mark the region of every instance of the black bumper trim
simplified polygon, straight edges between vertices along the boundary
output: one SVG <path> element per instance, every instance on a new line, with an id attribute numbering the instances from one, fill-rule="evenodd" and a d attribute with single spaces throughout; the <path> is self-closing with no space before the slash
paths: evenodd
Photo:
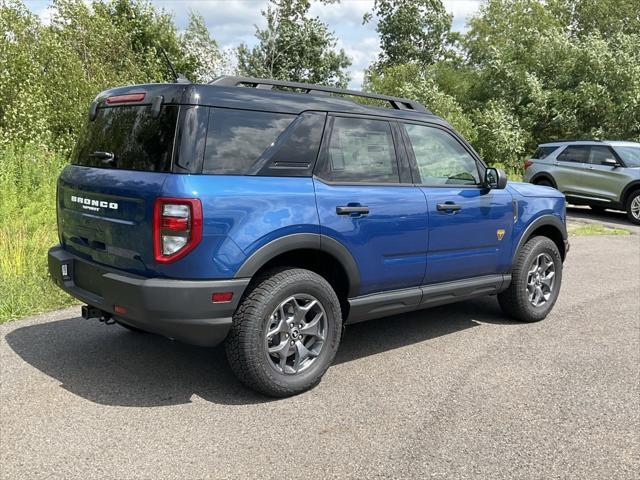
<path id="1" fill-rule="evenodd" d="M 200 346 L 215 346 L 224 340 L 232 324 L 232 316 L 250 280 L 246 278 L 223 280 L 184 280 L 141 277 L 105 267 L 71 254 L 59 246 L 49 249 L 48 260 L 49 272 L 53 280 L 58 286 L 77 299 L 111 314 L 118 321 L 151 332 Z M 233 292 L 233 299 L 227 303 L 211 303 L 212 292 Z M 114 313 L 114 305 L 124 306 L 128 312 L 124 316 Z M 67 276 L 63 276 L 63 265 L 66 265 Z"/>

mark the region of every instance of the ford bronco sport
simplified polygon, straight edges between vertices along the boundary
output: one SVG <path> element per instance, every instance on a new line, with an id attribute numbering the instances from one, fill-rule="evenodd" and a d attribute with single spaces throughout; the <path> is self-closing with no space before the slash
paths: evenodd
<path id="1" fill-rule="evenodd" d="M 150 84 L 111 89 L 99 94 L 93 102 L 70 165 L 63 170 L 58 181 L 57 208 L 60 245 L 51 248 L 48 257 L 50 275 L 60 287 L 84 303 L 83 316 L 204 346 L 225 343 L 230 366 L 244 384 L 270 396 L 288 396 L 316 386 L 336 355 L 344 325 L 486 295 L 496 295 L 504 312 L 513 319 L 528 322 L 544 319 L 555 304 L 561 286 L 563 262 L 568 249 L 564 196 L 555 189 L 520 183 L 508 184 L 503 171 L 487 167 L 468 143 L 446 122 L 412 100 L 304 84 L 242 77 L 222 77 L 209 84 Z M 359 97 L 386 104 L 387 108 L 363 105 L 352 100 Z"/>

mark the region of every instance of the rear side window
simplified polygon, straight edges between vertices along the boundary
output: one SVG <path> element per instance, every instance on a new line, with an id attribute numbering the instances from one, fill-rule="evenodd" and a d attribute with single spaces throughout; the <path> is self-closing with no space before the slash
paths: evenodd
<path id="1" fill-rule="evenodd" d="M 319 176 L 329 181 L 365 183 L 399 183 L 398 167 L 390 124 L 385 121 L 356 118 L 336 117 L 333 124 L 327 155 Z"/>
<path id="2" fill-rule="evenodd" d="M 588 163 L 589 153 L 589 146 L 568 146 L 558 155 L 557 160 L 559 161 L 579 163 Z"/>
<path id="3" fill-rule="evenodd" d="M 178 111 L 178 106 L 164 106 L 158 118 L 153 118 L 150 112 L 151 106 L 122 106 L 97 109 L 97 117 L 92 121 L 87 121 L 81 133 L 72 161 L 76 165 L 92 167 L 163 172 L 170 171 L 172 154 Z"/>
<path id="4" fill-rule="evenodd" d="M 203 174 L 234 174 L 245 175 L 264 151 L 268 149 L 295 119 L 295 115 L 216 108 L 211 108 L 210 112 L 204 158 Z"/>
<path id="5" fill-rule="evenodd" d="M 546 146 L 544 147 L 538 147 L 537 149 L 532 156 L 531 159 L 543 159 L 555 151 L 558 147 L 552 146 Z"/>

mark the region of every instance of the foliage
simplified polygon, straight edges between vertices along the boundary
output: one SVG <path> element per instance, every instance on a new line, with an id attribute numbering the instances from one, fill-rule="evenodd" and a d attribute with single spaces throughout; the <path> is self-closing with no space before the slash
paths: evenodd
<path id="1" fill-rule="evenodd" d="M 230 70 L 230 59 L 220 50 L 216 41 L 210 35 L 204 19 L 201 14 L 191 12 L 189 18 L 189 22 L 185 33 L 181 36 L 182 47 L 182 54 L 186 58 L 194 65 L 192 69 L 193 73 L 190 79 L 195 82 L 200 82 L 205 83 Z"/>
<path id="2" fill-rule="evenodd" d="M 350 66 L 351 62 L 343 50 L 336 51 L 337 39 L 318 18 L 309 18 L 310 0 L 270 0 L 267 10 L 262 12 L 267 24 L 264 29 L 256 28 L 257 45 L 253 49 L 242 43 L 237 50 L 238 71 L 243 75 L 338 86 L 345 87 L 349 79 L 346 69 Z"/>
<path id="3" fill-rule="evenodd" d="M 621 2 L 608 0 L 486 0 L 477 15 L 470 19 L 468 32 L 457 37 L 454 47 L 433 64 L 415 67 L 415 58 L 404 59 L 404 64 L 371 69 L 366 87 L 381 93 L 402 94 L 418 98 L 436 113 L 445 117 L 468 138 L 485 160 L 513 171 L 519 169 L 526 153 L 532 151 L 539 143 L 564 138 L 586 138 L 640 140 L 640 14 L 640 0 Z M 424 25 L 425 31 L 442 31 L 440 19 L 424 14 L 413 23 Z M 402 7 L 417 12 L 422 0 L 407 0 Z M 402 38 L 406 33 L 398 26 L 387 34 L 392 38 Z"/>
<path id="4" fill-rule="evenodd" d="M 370 22 L 374 13 L 378 19 L 376 30 L 380 37 L 380 44 L 381 50 L 378 61 L 373 67 L 377 72 L 389 66 L 413 63 L 417 63 L 425 66 L 430 65 L 444 56 L 446 44 L 451 30 L 452 15 L 448 14 L 441 0 L 375 0 L 373 12 L 365 15 L 364 22 Z"/>
<path id="5" fill-rule="evenodd" d="M 629 230 L 617 228 L 607 227 L 601 224 L 592 224 L 578 223 L 578 224 L 569 225 L 568 232 L 570 236 L 589 236 L 612 235 L 618 236 L 621 235 L 630 235 L 631 233 Z"/>
<path id="6" fill-rule="evenodd" d="M 64 156 L 36 146 L 16 147 L 0 147 L 0 189 L 3 193 L 0 197 L 0 216 L 3 220 L 0 224 L 0 323 L 7 320 L 74 303 L 73 299 L 53 284 L 49 278 L 46 265 L 48 248 L 57 242 L 55 203 L 55 179 L 66 160 Z"/>

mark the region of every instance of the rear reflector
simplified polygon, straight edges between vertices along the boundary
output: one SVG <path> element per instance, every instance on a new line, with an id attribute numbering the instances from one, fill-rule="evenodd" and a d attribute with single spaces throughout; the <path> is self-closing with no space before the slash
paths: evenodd
<path id="1" fill-rule="evenodd" d="M 127 313 L 127 309 L 125 307 L 118 305 L 113 305 L 114 314 L 115 313 L 119 315 L 123 315 Z"/>
<path id="2" fill-rule="evenodd" d="M 123 103 L 131 103 L 140 102 L 144 100 L 146 93 L 131 93 L 129 94 L 117 95 L 108 97 L 105 102 L 105 103 L 109 105 Z"/>
<path id="3" fill-rule="evenodd" d="M 212 303 L 224 303 L 229 302 L 232 300 L 233 296 L 233 292 L 218 292 L 212 294 Z"/>

